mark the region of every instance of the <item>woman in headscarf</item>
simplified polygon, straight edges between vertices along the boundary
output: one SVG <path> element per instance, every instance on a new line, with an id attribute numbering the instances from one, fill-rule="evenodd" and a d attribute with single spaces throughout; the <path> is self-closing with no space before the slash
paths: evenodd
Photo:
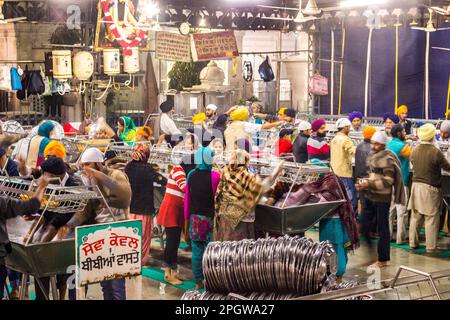
<path id="1" fill-rule="evenodd" d="M 255 219 L 254 210 L 262 195 L 269 190 L 273 181 L 280 171 L 282 163 L 276 168 L 272 176 L 262 180 L 256 175 L 249 171 L 250 156 L 248 152 L 240 149 L 234 151 L 231 157 L 229 165 L 226 166 L 221 178 L 215 203 L 216 215 L 214 238 L 217 241 L 237 241 L 249 238 L 251 239 L 255 237 L 254 223 Z"/>
<path id="2" fill-rule="evenodd" d="M 211 171 L 214 157 L 214 151 L 208 147 L 202 147 L 195 152 L 195 158 L 196 168 L 188 174 L 186 192 L 184 203 L 184 216 L 186 221 L 189 221 L 189 233 L 192 243 L 192 269 L 194 276 L 194 280 L 196 283 L 196 290 L 203 288 L 203 276 L 202 261 L 204 252 L 208 244 L 213 238 L 213 230 L 215 211 L 214 202 L 217 189 L 220 179 L 220 175 L 216 172 Z"/>
<path id="3" fill-rule="evenodd" d="M 157 224 L 165 228 L 166 238 L 166 242 L 164 250 L 164 255 L 165 281 L 173 285 L 178 285 L 183 283 L 178 277 L 177 271 L 178 267 L 177 263 L 178 253 L 182 228 L 184 227 L 184 200 L 186 189 L 186 176 L 194 167 L 193 165 L 194 161 L 193 156 L 184 157 L 180 165 L 175 166 L 170 173 L 166 187 L 166 191 L 157 218 Z"/>
<path id="4" fill-rule="evenodd" d="M 131 186 L 132 194 L 129 218 L 142 221 L 142 264 L 145 265 L 148 260 L 148 255 L 151 245 L 151 241 L 153 226 L 153 217 L 155 216 L 154 197 L 154 182 L 165 185 L 167 181 L 164 177 L 157 173 L 148 162 L 150 151 L 148 144 L 139 144 L 134 149 L 131 156 L 132 160 L 125 166 L 125 172 L 128 177 Z"/>
<path id="5" fill-rule="evenodd" d="M 27 158 L 26 165 L 33 169 L 39 166 L 43 162 L 44 158 L 44 151 L 47 146 L 50 142 L 50 137 L 55 125 L 52 121 L 48 120 L 40 125 L 38 129 L 38 134 L 31 139 Z"/>
<path id="6" fill-rule="evenodd" d="M 118 127 L 117 134 L 120 138 L 121 140 L 125 142 L 129 145 L 133 145 L 136 139 L 136 127 L 133 121 L 130 117 L 126 116 L 124 116 L 119 118 L 118 123 Z"/>

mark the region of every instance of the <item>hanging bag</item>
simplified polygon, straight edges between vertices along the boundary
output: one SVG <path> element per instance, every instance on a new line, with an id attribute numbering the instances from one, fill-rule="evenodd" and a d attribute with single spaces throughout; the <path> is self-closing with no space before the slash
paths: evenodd
<path id="1" fill-rule="evenodd" d="M 275 76 L 272 68 L 270 64 L 269 58 L 267 55 L 265 61 L 261 64 L 258 71 L 259 71 L 260 76 L 264 81 L 265 82 L 269 82 L 274 80 L 275 78 Z"/>
<path id="2" fill-rule="evenodd" d="M 318 73 L 317 73 L 311 77 L 309 81 L 309 93 L 315 95 L 319 96 L 323 96 L 328 95 L 328 80 L 327 78 L 322 76 Z"/>
<path id="3" fill-rule="evenodd" d="M 18 69 L 15 67 L 11 67 L 10 71 L 11 81 L 11 87 L 12 91 L 18 91 L 22 90 L 22 84 L 21 77 L 20 77 Z"/>
<path id="4" fill-rule="evenodd" d="M 44 93 L 45 91 L 45 85 L 40 71 L 32 70 L 34 71 L 29 71 L 29 80 L 28 84 L 27 89 L 29 95 L 40 95 Z"/>
<path id="5" fill-rule="evenodd" d="M 27 91 L 29 80 L 28 66 L 26 64 L 25 71 L 22 72 L 21 79 L 22 89 L 17 91 L 17 93 L 16 95 L 19 100 L 26 100 L 28 97 L 28 93 Z"/>
<path id="6" fill-rule="evenodd" d="M 44 91 L 42 94 L 42 96 L 50 96 L 52 95 L 52 91 L 51 82 L 50 78 L 46 76 L 41 66 L 40 73 L 40 74 L 44 84 Z"/>

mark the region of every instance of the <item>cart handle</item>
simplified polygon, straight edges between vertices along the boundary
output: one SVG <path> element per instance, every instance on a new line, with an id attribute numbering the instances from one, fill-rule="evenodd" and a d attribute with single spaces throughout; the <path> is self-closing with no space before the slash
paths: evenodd
<path id="1" fill-rule="evenodd" d="M 442 298 L 439 292 L 438 291 L 432 275 L 431 274 L 405 266 L 401 265 L 398 270 L 395 277 L 389 287 L 393 289 L 400 275 L 403 270 L 420 275 L 425 276 L 423 277 L 427 278 L 431 285 L 437 296 L 438 300 L 442 300 Z"/>

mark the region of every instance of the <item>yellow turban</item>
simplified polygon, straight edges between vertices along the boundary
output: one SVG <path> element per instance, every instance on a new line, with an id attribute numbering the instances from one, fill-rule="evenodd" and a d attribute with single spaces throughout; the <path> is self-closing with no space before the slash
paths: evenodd
<path id="1" fill-rule="evenodd" d="M 401 105 L 403 106 L 398 107 L 397 111 L 397 115 L 401 114 L 402 113 L 408 113 L 408 107 L 405 105 Z"/>
<path id="2" fill-rule="evenodd" d="M 418 136 L 421 141 L 432 141 L 436 134 L 436 129 L 434 125 L 429 123 L 428 123 L 418 128 Z"/>
<path id="3" fill-rule="evenodd" d="M 237 109 L 232 112 L 231 111 L 230 118 L 233 121 L 246 121 L 249 117 L 250 114 L 248 109 L 245 107 L 238 107 Z"/>
<path id="4" fill-rule="evenodd" d="M 278 112 L 279 117 L 280 116 L 282 116 L 286 113 L 284 112 L 289 108 L 286 107 L 282 107 L 284 108 L 280 108 Z"/>
<path id="5" fill-rule="evenodd" d="M 66 154 L 65 148 L 61 142 L 55 140 L 51 140 L 53 141 L 49 142 L 45 149 L 43 154 L 45 159 L 50 153 L 50 155 L 55 156 L 63 160 L 65 160 Z"/>
<path id="6" fill-rule="evenodd" d="M 200 113 L 196 115 L 192 118 L 192 121 L 194 125 L 200 124 L 206 120 L 206 114 L 204 113 Z"/>

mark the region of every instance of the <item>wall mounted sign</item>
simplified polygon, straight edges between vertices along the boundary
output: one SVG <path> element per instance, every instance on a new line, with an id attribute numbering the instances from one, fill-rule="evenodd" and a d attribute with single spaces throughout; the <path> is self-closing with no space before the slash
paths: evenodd
<path id="1" fill-rule="evenodd" d="M 156 59 L 172 61 L 186 62 L 190 62 L 191 60 L 190 41 L 190 37 L 176 33 L 167 32 L 163 31 L 158 31 L 160 32 L 156 32 L 156 43 L 155 47 L 156 53 Z"/>
<path id="2" fill-rule="evenodd" d="M 236 39 L 233 31 L 223 31 L 225 32 L 202 33 L 192 34 L 193 42 L 192 54 L 194 61 L 206 61 L 216 59 L 231 59 L 238 56 L 238 49 Z"/>

